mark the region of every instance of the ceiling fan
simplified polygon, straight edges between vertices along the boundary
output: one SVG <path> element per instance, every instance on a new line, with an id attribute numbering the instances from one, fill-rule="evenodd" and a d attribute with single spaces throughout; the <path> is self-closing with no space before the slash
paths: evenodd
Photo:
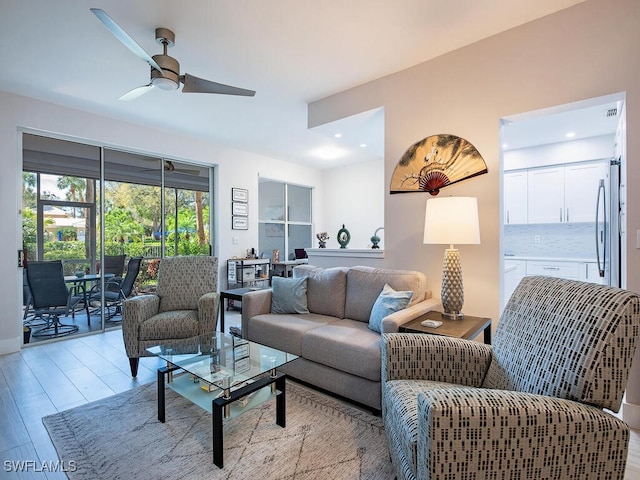
<path id="1" fill-rule="evenodd" d="M 164 160 L 164 168 L 165 172 L 173 172 L 186 174 L 191 175 L 198 175 L 200 174 L 200 170 L 194 169 L 186 169 L 176 168 L 172 162 L 168 160 Z"/>
<path id="2" fill-rule="evenodd" d="M 172 173 L 179 173 L 189 175 L 200 176 L 201 171 L 197 169 L 190 169 L 176 168 L 172 161 L 168 160 L 163 160 L 163 169 L 167 174 Z M 139 171 L 144 172 L 157 172 L 159 169 L 159 167 L 155 168 L 145 168 Z M 159 159 L 148 159 L 151 161 L 162 161 Z"/>
<path id="3" fill-rule="evenodd" d="M 175 35 L 171 30 L 164 28 L 157 28 L 155 32 L 156 40 L 163 45 L 163 53 L 152 57 L 115 22 L 104 10 L 97 8 L 90 8 L 91 12 L 98 18 L 115 37 L 136 55 L 151 66 L 151 79 L 149 84 L 138 87 L 122 95 L 119 99 L 125 101 L 131 100 L 157 87 L 163 90 L 173 90 L 178 89 L 181 83 L 183 84 L 182 93 L 207 93 L 246 96 L 255 96 L 255 91 L 218 83 L 203 79 L 187 74 L 180 75 L 180 66 L 178 61 L 167 54 L 167 49 L 175 44 Z"/>

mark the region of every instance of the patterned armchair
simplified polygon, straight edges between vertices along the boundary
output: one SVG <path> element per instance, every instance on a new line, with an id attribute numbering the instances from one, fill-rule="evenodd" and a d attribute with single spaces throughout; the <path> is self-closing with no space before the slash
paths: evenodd
<path id="1" fill-rule="evenodd" d="M 478 479 L 493 478 L 552 479 L 624 479 L 630 430 L 625 423 L 603 409 L 619 411 L 640 329 L 640 298 L 634 293 L 612 287 L 548 277 L 525 277 L 514 292 L 505 308 L 494 336 L 493 346 L 450 337 L 400 333 L 384 334 L 382 346 L 382 411 L 391 457 L 399 479 Z"/>
<path id="2" fill-rule="evenodd" d="M 216 328 L 219 303 L 219 295 L 217 291 L 217 257 L 186 256 L 184 257 L 167 257 L 160 261 L 158 272 L 156 293 L 129 298 L 123 302 L 123 335 L 126 353 L 129 358 L 132 376 L 136 377 L 140 356 L 150 356 L 145 349 L 161 342 L 187 338 L 214 332 Z"/>

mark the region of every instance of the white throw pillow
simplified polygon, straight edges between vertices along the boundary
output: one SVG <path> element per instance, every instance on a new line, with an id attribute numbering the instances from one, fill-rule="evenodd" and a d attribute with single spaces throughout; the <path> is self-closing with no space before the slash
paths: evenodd
<path id="1" fill-rule="evenodd" d="M 376 300 L 372 308 L 368 325 L 371 330 L 381 333 L 382 325 L 382 320 L 387 316 L 395 312 L 403 309 L 410 303 L 413 293 L 412 291 L 396 291 L 386 283 L 382 291 Z"/>

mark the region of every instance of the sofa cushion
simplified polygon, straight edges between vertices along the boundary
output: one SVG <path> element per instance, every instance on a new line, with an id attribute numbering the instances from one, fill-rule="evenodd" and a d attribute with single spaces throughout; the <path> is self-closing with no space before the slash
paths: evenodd
<path id="1" fill-rule="evenodd" d="M 370 329 L 381 334 L 382 326 L 382 321 L 386 316 L 403 309 L 408 305 L 413 295 L 413 291 L 396 291 L 387 284 L 385 284 L 374 304 L 370 316 L 368 325 Z"/>
<path id="2" fill-rule="evenodd" d="M 302 314 L 309 313 L 307 306 L 307 278 L 286 278 L 275 276 L 272 279 L 271 313 L 286 314 L 293 313 Z"/>
<path id="3" fill-rule="evenodd" d="M 330 324 L 324 325 L 307 331 L 302 338 L 301 355 L 306 359 L 355 375 L 375 381 L 380 381 L 381 375 L 381 335 L 371 331 L 366 323 L 347 319 L 343 319 Z"/>
<path id="4" fill-rule="evenodd" d="M 327 316 L 310 313 L 308 314 L 262 314 L 254 316 L 251 320 L 251 326 L 248 333 L 248 340 L 252 341 L 300 356 L 302 338 L 308 331 L 338 320 L 334 317 Z"/>
<path id="5" fill-rule="evenodd" d="M 426 277 L 422 272 L 405 270 L 381 269 L 363 266 L 349 268 L 347 275 L 347 281 L 345 311 L 345 318 L 368 322 L 374 303 L 386 283 L 396 290 L 412 290 L 413 294 L 409 307 L 425 299 L 426 291 Z"/>
<path id="6" fill-rule="evenodd" d="M 325 315 L 333 316 L 341 319 L 345 317 L 346 284 L 347 280 L 347 269 L 343 267 L 324 268 L 307 265 L 301 265 L 294 267 L 293 278 L 307 277 L 307 305 L 310 312 Z"/>

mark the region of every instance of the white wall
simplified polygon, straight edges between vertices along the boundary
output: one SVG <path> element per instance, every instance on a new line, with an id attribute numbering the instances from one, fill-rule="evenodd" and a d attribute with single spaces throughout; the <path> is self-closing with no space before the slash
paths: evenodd
<path id="1" fill-rule="evenodd" d="M 638 50 L 640 43 L 640 2 L 636 0 L 588 0 L 573 7 L 497 35 L 416 66 L 310 104 L 309 125 L 314 126 L 382 105 L 385 110 L 385 188 L 388 189 L 392 172 L 405 150 L 416 141 L 431 135 L 447 133 L 465 138 L 477 148 L 487 163 L 488 173 L 443 189 L 439 195 L 465 195 L 478 197 L 481 231 L 481 246 L 460 246 L 465 286 L 465 311 L 472 315 L 491 316 L 497 322 L 500 307 L 501 173 L 499 146 L 500 119 L 512 115 L 615 93 L 626 92 L 627 121 L 628 185 L 637 184 L 640 177 L 640 77 Z M 399 195 L 385 195 L 385 263 L 394 267 L 419 269 L 427 274 L 429 288 L 437 294 L 440 290 L 443 248 L 422 244 L 424 210 L 427 194 L 413 193 Z M 629 242 L 627 253 L 628 289 L 640 292 L 640 250 L 635 248 L 635 242 Z M 640 189 L 629 190 L 626 229 L 632 233 L 640 229 Z M 633 370 L 626 400 L 640 409 L 640 363 Z"/>
<path id="2" fill-rule="evenodd" d="M 346 245 L 348 249 L 361 249 L 370 248 L 371 244 L 370 239 L 378 227 L 384 226 L 384 165 L 382 159 L 380 161 L 366 162 L 328 170 L 323 172 L 323 207 L 320 215 L 315 217 L 314 246 L 318 246 L 315 236 L 317 232 L 326 231 L 330 237 L 326 248 L 340 248 L 337 239 L 337 232 L 345 225 L 351 236 L 350 244 Z M 377 233 L 381 238 L 380 248 L 384 249 L 384 230 Z"/>
<path id="3" fill-rule="evenodd" d="M 25 129 L 88 143 L 110 146 L 218 166 L 218 179 L 214 194 L 215 200 L 219 207 L 215 221 L 217 244 L 216 255 L 219 259 L 221 276 L 225 275 L 227 258 L 243 255 L 247 249 L 258 245 L 257 215 L 250 215 L 250 230 L 231 230 L 231 188 L 236 187 L 249 189 L 249 212 L 258 212 L 258 179 L 260 175 L 273 178 L 276 171 L 278 180 L 315 187 L 316 191 L 314 207 L 322 203 L 321 173 L 313 169 L 275 159 L 215 145 L 200 139 L 161 131 L 6 93 L 0 92 L 0 193 L 0 222 L 3 238 L 3 253 L 0 257 L 0 354 L 19 350 L 22 336 L 21 326 L 22 272 L 17 266 L 17 252 L 21 247 L 21 218 L 20 214 L 22 178 L 21 173 L 22 161 L 21 132 Z M 232 236 L 238 237 L 238 245 L 232 243 Z"/>

